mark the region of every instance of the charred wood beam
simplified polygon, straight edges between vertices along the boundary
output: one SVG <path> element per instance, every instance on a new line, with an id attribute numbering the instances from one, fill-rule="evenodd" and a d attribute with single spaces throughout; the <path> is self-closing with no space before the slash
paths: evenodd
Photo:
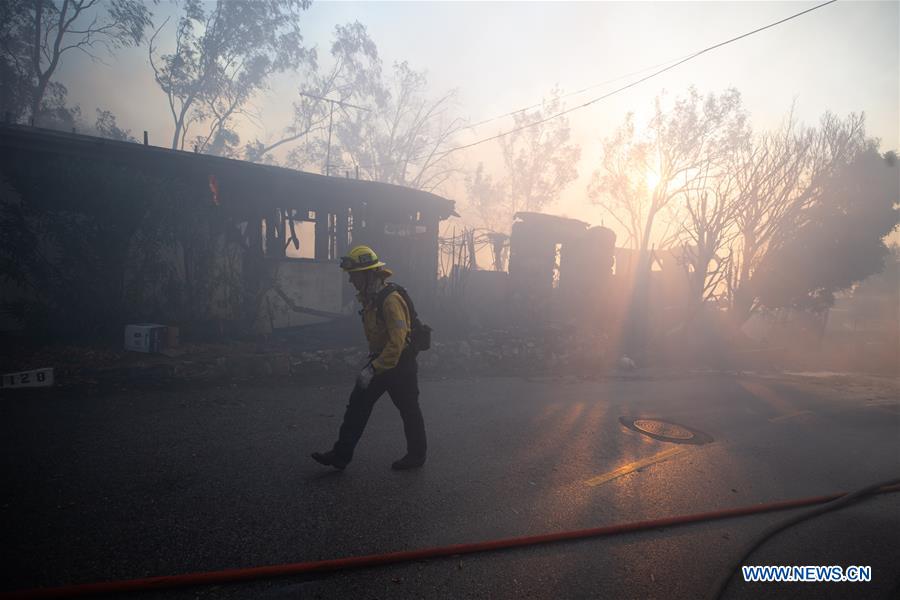
<path id="1" fill-rule="evenodd" d="M 328 212 L 323 210 L 317 210 L 315 224 L 315 259 L 321 261 L 329 260 L 329 243 Z"/>
<path id="2" fill-rule="evenodd" d="M 342 256 L 348 253 L 348 242 L 350 238 L 348 219 L 348 209 L 341 209 L 337 216 L 337 256 Z"/>

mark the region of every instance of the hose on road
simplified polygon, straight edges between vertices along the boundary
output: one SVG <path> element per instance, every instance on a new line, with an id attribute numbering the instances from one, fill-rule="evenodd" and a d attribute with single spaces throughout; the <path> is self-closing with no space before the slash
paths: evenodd
<path id="1" fill-rule="evenodd" d="M 829 512 L 847 507 L 875 494 L 894 490 L 900 483 L 900 478 L 871 485 L 841 496 L 822 505 L 810 510 L 792 517 L 767 529 L 753 543 L 749 545 L 739 559 L 733 563 L 732 567 L 719 583 L 712 598 L 718 600 L 723 596 L 733 576 L 753 553 L 768 540 L 780 532 L 794 525 Z"/>
<path id="2" fill-rule="evenodd" d="M 51 588 L 38 588 L 0 593 L 0 599 L 22 599 L 69 598 L 177 588 L 190 586 L 219 584 L 312 573 L 319 573 L 400 563 L 571 540 L 614 535 L 708 521 L 825 504 L 821 509 L 834 510 L 857 500 L 865 495 L 887 493 L 900 491 L 899 479 L 889 486 L 878 484 L 850 494 L 844 493 L 759 504 L 723 510 L 632 522 L 609 526 L 537 535 L 363 556 L 257 567 L 135 579 L 70 585 Z M 802 515 L 805 519 L 815 515 L 811 513 Z"/>

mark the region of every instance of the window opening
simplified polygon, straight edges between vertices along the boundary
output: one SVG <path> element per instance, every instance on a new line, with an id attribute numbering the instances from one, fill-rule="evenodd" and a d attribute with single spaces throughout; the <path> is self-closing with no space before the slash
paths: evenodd
<path id="1" fill-rule="evenodd" d="M 315 223 L 307 220 L 300 220 L 294 222 L 295 231 L 299 240 L 298 248 L 289 241 L 285 249 L 285 256 L 289 258 L 315 259 Z"/>
<path id="2" fill-rule="evenodd" d="M 347 212 L 347 229 L 345 233 L 346 237 L 346 245 L 349 251 L 351 247 L 353 240 L 353 232 L 354 222 L 352 209 L 348 207 Z"/>
<path id="3" fill-rule="evenodd" d="M 328 213 L 327 217 L 328 221 L 328 260 L 336 260 L 338 253 L 337 220 L 337 215 L 333 213 Z"/>
<path id="4" fill-rule="evenodd" d="M 554 245 L 554 263 L 552 277 L 552 288 L 556 289 L 559 288 L 560 270 L 561 254 L 561 250 L 562 244 L 558 243 Z"/>

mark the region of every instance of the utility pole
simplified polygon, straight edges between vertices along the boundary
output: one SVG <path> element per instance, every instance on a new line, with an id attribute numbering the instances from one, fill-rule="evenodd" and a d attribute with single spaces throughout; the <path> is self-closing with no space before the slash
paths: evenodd
<path id="1" fill-rule="evenodd" d="M 330 150 L 332 134 L 333 115 L 335 102 L 329 100 L 330 104 L 329 119 L 328 138 L 325 166 L 325 175 L 328 176 L 330 175 Z"/>
<path id="2" fill-rule="evenodd" d="M 326 157 L 324 169 L 326 177 L 330 175 L 330 151 L 332 135 L 333 115 L 335 105 L 343 107 L 347 107 L 363 111 L 369 112 L 370 109 L 352 104 L 342 101 L 303 92 L 299 92 L 300 95 L 328 102 L 330 103 L 329 119 L 328 138 Z"/>

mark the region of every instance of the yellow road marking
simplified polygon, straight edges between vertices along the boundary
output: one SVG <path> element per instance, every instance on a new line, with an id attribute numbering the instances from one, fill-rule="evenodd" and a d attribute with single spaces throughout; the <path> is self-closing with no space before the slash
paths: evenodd
<path id="1" fill-rule="evenodd" d="M 791 418 L 804 415 L 812 414 L 812 412 L 807 410 L 803 410 L 805 411 L 800 411 L 782 415 L 775 417 L 769 419 L 770 422 L 777 422 L 785 420 Z"/>
<path id="2" fill-rule="evenodd" d="M 607 482 L 621 476 L 635 471 L 646 466 L 659 462 L 676 454 L 683 452 L 686 448 L 674 447 L 663 451 L 650 457 L 629 463 L 619 468 L 604 474 L 596 476 L 585 481 L 588 486 L 596 486 Z"/>

